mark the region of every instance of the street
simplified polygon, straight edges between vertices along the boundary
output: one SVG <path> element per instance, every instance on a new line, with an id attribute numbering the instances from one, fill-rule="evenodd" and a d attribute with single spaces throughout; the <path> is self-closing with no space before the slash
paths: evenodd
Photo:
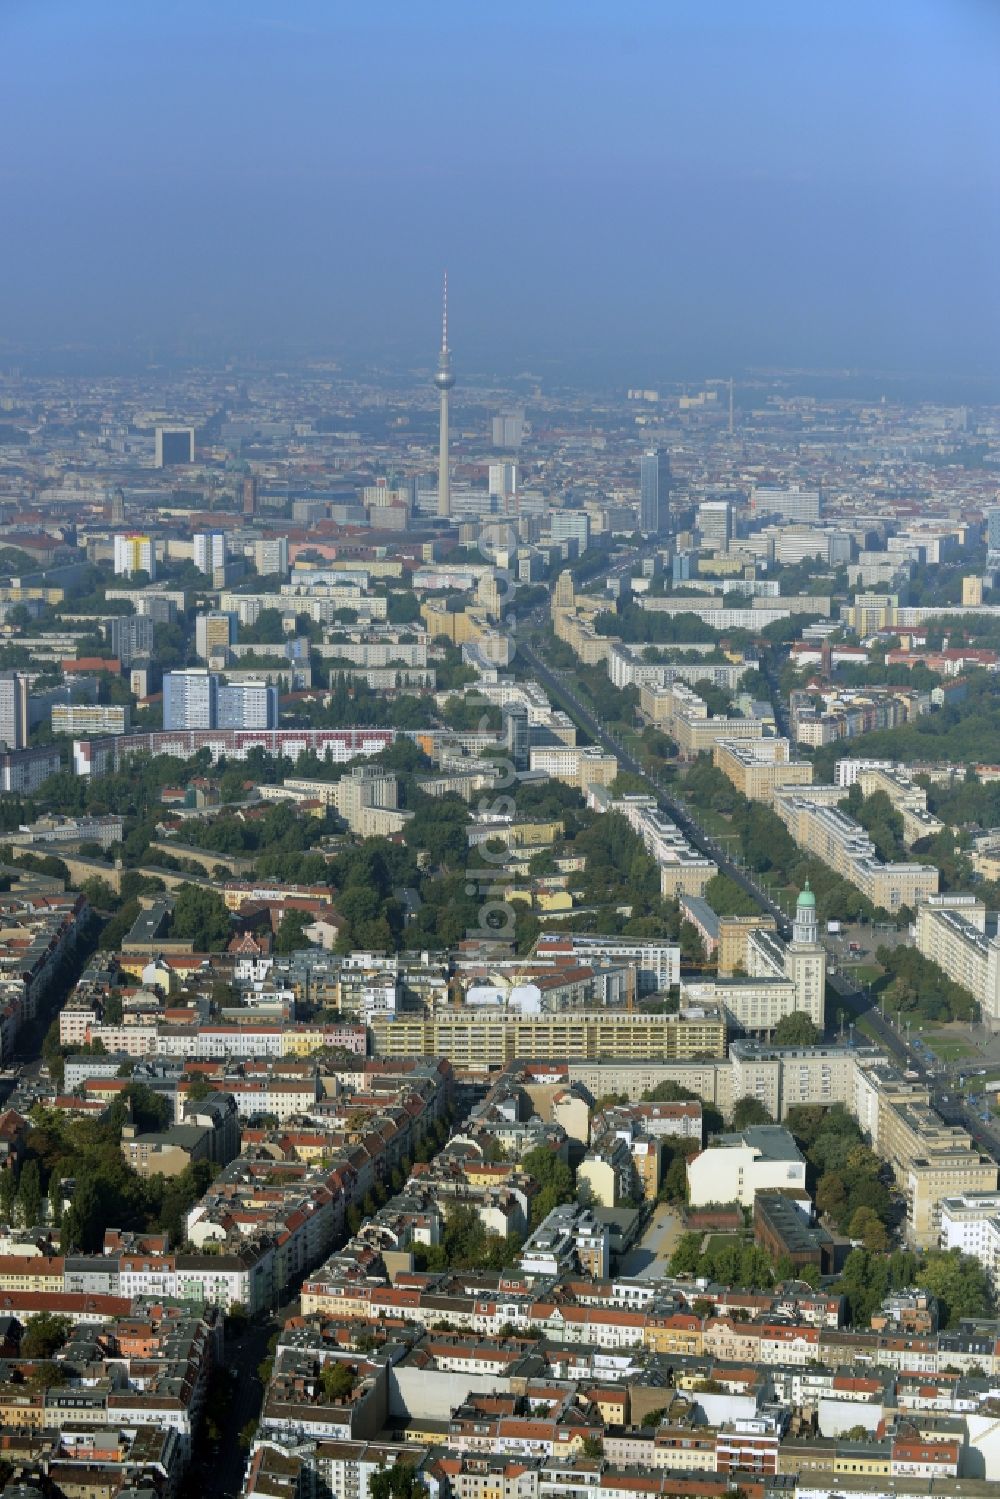
<path id="1" fill-rule="evenodd" d="M 849 972 L 836 969 L 828 975 L 828 986 L 858 1018 L 863 1015 L 873 1037 L 903 1069 L 929 1085 L 931 1101 L 948 1123 L 964 1126 L 980 1149 L 1000 1160 L 1000 1120 L 987 1119 L 960 1094 L 948 1090 L 948 1070 L 919 1042 L 899 1034 L 872 1003 L 870 993 L 858 987 Z M 787 938 L 791 931 L 791 920 L 744 866 L 735 862 L 717 840 L 703 830 L 694 819 L 686 805 L 665 791 L 661 784 L 653 780 L 616 737 L 605 728 L 581 702 L 561 674 L 555 674 L 527 643 L 519 640 L 519 648 L 545 686 L 571 704 L 575 719 L 595 741 L 617 756 L 620 767 L 645 781 L 660 804 L 693 845 L 713 860 L 718 867 L 776 918 L 779 933 Z M 871 932 L 877 947 L 880 933 Z M 888 931 L 883 940 L 891 940 Z M 895 940 L 907 940 L 894 934 Z"/>
<path id="2" fill-rule="evenodd" d="M 660 1203 L 655 1207 L 653 1215 L 639 1244 L 623 1257 L 619 1267 L 619 1274 L 638 1279 L 666 1276 L 670 1257 L 683 1231 L 682 1221 L 678 1213 L 669 1205 Z"/>
<path id="3" fill-rule="evenodd" d="M 519 650 L 531 664 L 543 684 L 558 697 L 569 701 L 578 722 L 594 740 L 616 756 L 620 767 L 646 782 L 659 804 L 669 815 L 694 847 L 711 858 L 718 868 L 758 901 L 764 909 L 775 916 L 779 931 L 784 937 L 790 933 L 791 923 L 782 909 L 744 867 L 734 862 L 721 845 L 697 824 L 685 805 L 666 792 L 658 782 L 654 781 L 618 739 L 599 723 L 582 703 L 565 681 L 558 677 L 526 642 L 519 641 Z"/>

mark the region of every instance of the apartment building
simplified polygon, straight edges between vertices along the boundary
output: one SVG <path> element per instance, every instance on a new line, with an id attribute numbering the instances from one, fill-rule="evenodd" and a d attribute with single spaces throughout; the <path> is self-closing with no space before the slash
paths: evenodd
<path id="1" fill-rule="evenodd" d="M 1000 1021 L 1000 937 L 986 935 L 986 907 L 973 895 L 947 893 L 927 897 L 916 908 L 916 946 L 923 956 L 935 962 L 951 979 L 969 991 L 981 1008 L 983 1018 L 992 1022 Z"/>
<path id="2" fill-rule="evenodd" d="M 64 703 L 53 705 L 50 711 L 50 720 L 53 733 L 79 736 L 116 735 L 126 734 L 130 726 L 130 709 L 129 705 L 106 704 Z"/>
<path id="3" fill-rule="evenodd" d="M 591 786 L 610 786 L 619 773 L 617 757 L 594 746 L 580 747 L 559 744 L 532 746 L 530 752 L 530 769 L 560 780 L 585 792 Z"/>
<path id="4" fill-rule="evenodd" d="M 879 1155 L 889 1164 L 907 1203 L 907 1234 L 916 1248 L 935 1248 L 939 1242 L 941 1203 L 947 1198 L 997 1190 L 997 1163 L 979 1152 L 966 1130 L 946 1124 L 931 1106 L 927 1086 L 901 1077 L 895 1069 L 879 1062 L 857 1069 L 851 1110 Z"/>
<path id="5" fill-rule="evenodd" d="M 712 748 L 713 765 L 722 771 L 747 800 L 770 802 L 775 789 L 811 785 L 813 780 L 813 767 L 810 762 L 792 759 L 790 743 L 786 737 L 745 740 L 718 740 Z"/>
<path id="6" fill-rule="evenodd" d="M 872 840 L 860 825 L 835 805 L 824 804 L 795 788 L 774 791 L 772 803 L 777 814 L 799 846 L 822 859 L 838 874 L 852 883 L 878 908 L 894 913 L 904 906 L 911 909 L 938 890 L 939 872 L 936 866 L 906 863 L 883 864 L 877 857 Z M 830 788 L 816 788 L 825 794 Z"/>
<path id="7" fill-rule="evenodd" d="M 941 1202 L 939 1223 L 940 1247 L 947 1250 L 956 1249 L 977 1259 L 988 1272 L 995 1296 L 1000 1290 L 1000 1191 L 966 1192 L 959 1196 L 947 1197 Z"/>
<path id="8" fill-rule="evenodd" d="M 881 791 L 887 796 L 896 812 L 900 815 L 903 824 L 902 835 L 904 841 L 908 846 L 922 838 L 934 836 L 943 830 L 944 824 L 927 809 L 927 790 L 914 782 L 903 768 L 898 766 L 862 766 L 858 771 L 857 782 L 865 798 Z"/>
<path id="9" fill-rule="evenodd" d="M 588 806 L 603 813 L 615 812 L 624 817 L 660 869 L 661 893 L 670 899 L 684 895 L 701 897 L 708 883 L 717 872 L 715 863 L 692 846 L 681 831 L 660 808 L 654 797 L 630 792 L 621 797 L 612 797 L 606 788 L 594 786 L 587 793 Z"/>
<path id="10" fill-rule="evenodd" d="M 474 1068 L 503 1066 L 517 1058 L 566 1058 L 595 1059 L 602 1057 L 669 1060 L 705 1056 L 723 1057 L 725 1050 L 725 1023 L 718 1009 L 693 1014 L 655 1015 L 636 1012 L 579 1010 L 526 1016 L 506 1011 L 473 1013 L 465 1007 L 424 1017 L 400 1011 L 396 1016 L 374 1016 L 370 1027 L 376 1056 L 399 1058 L 446 1055 L 455 1067 Z"/>

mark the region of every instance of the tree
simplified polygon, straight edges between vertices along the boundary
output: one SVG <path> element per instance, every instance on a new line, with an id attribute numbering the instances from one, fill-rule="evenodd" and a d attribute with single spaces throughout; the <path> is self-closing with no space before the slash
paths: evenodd
<path id="1" fill-rule="evenodd" d="M 773 1124 L 773 1118 L 760 1100 L 750 1095 L 746 1095 L 737 1101 L 734 1107 L 732 1119 L 732 1128 L 737 1131 L 753 1126 Z"/>
<path id="2" fill-rule="evenodd" d="M 22 1167 L 18 1183 L 18 1204 L 21 1220 L 26 1227 L 34 1227 L 40 1222 L 42 1194 L 38 1161 L 29 1158 Z"/>
<path id="3" fill-rule="evenodd" d="M 285 955 L 310 946 L 312 941 L 306 936 L 306 929 L 314 924 L 316 914 L 296 909 L 289 909 L 284 912 L 275 937 L 275 953 Z"/>
<path id="4" fill-rule="evenodd" d="M 773 1037 L 774 1044 L 784 1046 L 814 1046 L 821 1040 L 820 1033 L 810 1017 L 802 1011 L 795 1011 L 781 1018 L 774 1030 Z"/>
<path id="5" fill-rule="evenodd" d="M 855 1212 L 850 1221 L 849 1234 L 852 1239 L 861 1241 L 865 1249 L 874 1252 L 884 1252 L 888 1246 L 888 1238 L 885 1227 L 875 1212 L 870 1207 L 860 1206 Z"/>
<path id="6" fill-rule="evenodd" d="M 592 1435 L 588 1435 L 584 1437 L 581 1448 L 582 1455 L 587 1458 L 600 1458 L 603 1454 L 603 1443 L 600 1437 Z"/>
<path id="7" fill-rule="evenodd" d="M 7 1225 L 11 1225 L 17 1196 L 17 1178 L 12 1164 L 8 1163 L 0 1172 L 0 1221 Z"/>
<path id="8" fill-rule="evenodd" d="M 521 1166 L 537 1183 L 539 1190 L 533 1199 L 531 1212 L 532 1226 L 536 1226 L 555 1207 L 572 1200 L 574 1191 L 574 1176 L 570 1167 L 560 1160 L 556 1154 L 546 1146 L 539 1146 L 525 1154 Z"/>
<path id="9" fill-rule="evenodd" d="M 48 1198 L 51 1222 L 57 1233 L 60 1229 L 63 1215 L 63 1188 L 58 1172 L 53 1171 L 49 1180 Z"/>
<path id="10" fill-rule="evenodd" d="M 20 1351 L 25 1358 L 34 1359 L 48 1359 L 63 1346 L 69 1335 L 72 1324 L 69 1318 L 44 1311 L 38 1313 L 31 1318 L 22 1338 Z"/>
<path id="11" fill-rule="evenodd" d="M 423 1499 L 427 1492 L 426 1488 L 419 1478 L 415 1468 L 409 1463 L 399 1460 L 388 1469 L 380 1469 L 371 1476 L 369 1483 L 369 1492 L 372 1499 Z"/>
<path id="12" fill-rule="evenodd" d="M 348 1364 L 337 1361 L 332 1361 L 325 1364 L 320 1374 L 320 1383 L 326 1398 L 333 1403 L 343 1403 L 349 1398 L 355 1386 L 356 1376 Z"/>
<path id="13" fill-rule="evenodd" d="M 133 1121 L 140 1133 L 161 1131 L 167 1127 L 172 1112 L 169 1100 L 162 1094 L 156 1092 L 144 1083 L 133 1083 L 120 1096 L 129 1102 Z"/>
<path id="14" fill-rule="evenodd" d="M 915 1282 L 939 1299 L 942 1321 L 949 1327 L 957 1327 L 963 1318 L 981 1317 L 990 1313 L 992 1302 L 991 1290 L 987 1272 L 978 1260 L 955 1249 L 948 1251 L 931 1251 L 923 1259 L 917 1269 Z"/>
<path id="15" fill-rule="evenodd" d="M 693 923 L 686 919 L 681 922 L 679 934 L 679 940 L 682 959 L 686 962 L 697 964 L 705 962 L 705 949 L 701 933 Z"/>
<path id="16" fill-rule="evenodd" d="M 185 884 L 178 888 L 173 911 L 172 936 L 191 939 L 197 951 L 211 951 L 223 948 L 230 934 L 230 915 L 222 897 L 215 889 Z"/>

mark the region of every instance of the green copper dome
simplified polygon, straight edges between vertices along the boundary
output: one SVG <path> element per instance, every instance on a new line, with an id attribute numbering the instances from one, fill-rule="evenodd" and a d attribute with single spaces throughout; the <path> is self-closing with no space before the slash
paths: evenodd
<path id="1" fill-rule="evenodd" d="M 807 879 L 803 889 L 800 893 L 797 902 L 797 909 L 808 908 L 815 908 L 816 904 L 815 896 L 811 890 Z"/>

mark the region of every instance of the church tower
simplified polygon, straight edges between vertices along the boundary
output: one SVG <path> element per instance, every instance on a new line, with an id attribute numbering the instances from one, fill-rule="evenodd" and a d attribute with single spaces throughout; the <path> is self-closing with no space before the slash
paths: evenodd
<path id="1" fill-rule="evenodd" d="M 795 985 L 796 1000 L 795 1009 L 807 1014 L 821 1032 L 825 1027 L 825 998 L 826 954 L 820 940 L 815 897 L 807 881 L 798 898 L 793 926 L 792 938 L 786 949 L 785 967 L 786 975 Z"/>

